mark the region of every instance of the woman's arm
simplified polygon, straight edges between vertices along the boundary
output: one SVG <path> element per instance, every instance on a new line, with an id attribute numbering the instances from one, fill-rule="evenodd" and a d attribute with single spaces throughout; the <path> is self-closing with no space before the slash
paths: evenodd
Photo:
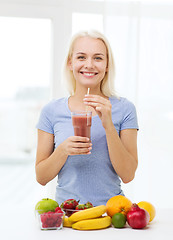
<path id="1" fill-rule="evenodd" d="M 125 184 L 133 180 L 138 163 L 137 150 L 137 130 L 135 129 L 126 129 L 121 131 L 120 134 L 120 138 L 114 126 L 113 126 L 106 130 L 106 135 L 110 159 L 115 170 Z"/>
<path id="2" fill-rule="evenodd" d="M 61 146 L 59 146 L 54 152 L 54 135 L 43 131 L 42 130 L 38 130 L 38 141 L 37 146 L 36 163 L 35 167 L 36 171 L 36 178 L 38 182 L 42 185 L 45 185 L 55 177 L 56 177 L 58 173 L 64 164 L 67 158 L 67 155 L 62 151 L 61 150 Z"/>
<path id="3" fill-rule="evenodd" d="M 37 180 L 41 185 L 45 185 L 54 178 L 55 178 L 65 163 L 67 159 L 68 155 L 86 154 L 90 154 L 91 146 L 92 144 L 90 143 L 88 138 L 83 137 L 73 136 L 68 138 L 63 142 L 54 150 L 54 135 L 43 131 L 42 130 L 38 130 L 38 141 L 37 145 L 36 164 L 35 163 L 36 177 Z"/>
<path id="4" fill-rule="evenodd" d="M 101 120 L 106 133 L 107 142 L 108 146 L 109 154 L 111 162 L 115 170 L 125 184 L 131 181 L 134 177 L 136 169 L 138 164 L 137 151 L 137 129 L 126 129 L 121 131 L 120 134 L 120 138 L 113 124 L 112 119 L 112 114 L 111 112 L 112 106 L 109 100 L 100 96 L 94 95 L 86 95 L 84 99 L 84 103 L 94 108 Z"/>

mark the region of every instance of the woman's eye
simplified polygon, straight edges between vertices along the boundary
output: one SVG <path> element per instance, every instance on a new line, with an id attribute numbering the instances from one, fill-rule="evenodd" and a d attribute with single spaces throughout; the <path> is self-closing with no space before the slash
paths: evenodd
<path id="1" fill-rule="evenodd" d="M 82 60 L 86 58 L 83 56 L 78 56 L 79 57 L 76 59 L 81 59 Z"/>
<path id="2" fill-rule="evenodd" d="M 102 60 L 102 58 L 100 57 L 95 57 L 96 60 Z"/>

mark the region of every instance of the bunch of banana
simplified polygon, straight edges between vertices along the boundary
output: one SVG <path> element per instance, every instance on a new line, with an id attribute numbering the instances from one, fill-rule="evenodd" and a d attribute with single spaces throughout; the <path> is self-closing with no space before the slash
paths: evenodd
<path id="1" fill-rule="evenodd" d="M 109 216 L 105 216 L 103 217 L 99 217 L 99 218 L 83 220 L 76 222 L 73 224 L 72 223 L 72 227 L 73 229 L 82 230 L 93 230 L 106 228 L 110 226 L 111 224 L 111 217 Z"/>
<path id="2" fill-rule="evenodd" d="M 69 223 L 69 218 L 67 217 L 65 217 L 63 222 L 63 226 L 66 227 L 70 227 L 68 228 L 72 227 L 72 223 L 70 221 Z"/>
<path id="3" fill-rule="evenodd" d="M 68 220 L 66 219 L 64 223 L 64 226 L 70 227 L 70 223 L 73 229 L 82 230 L 88 230 L 101 229 L 109 227 L 111 224 L 111 217 L 107 216 L 102 216 L 106 211 L 106 207 L 105 205 L 101 205 L 99 206 L 83 210 L 75 213 L 71 215 L 68 219 Z"/>

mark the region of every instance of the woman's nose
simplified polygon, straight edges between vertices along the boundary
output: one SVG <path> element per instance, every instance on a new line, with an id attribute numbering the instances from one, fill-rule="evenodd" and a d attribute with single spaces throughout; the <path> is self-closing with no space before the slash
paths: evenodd
<path id="1" fill-rule="evenodd" d="M 94 67 L 93 66 L 93 62 L 91 58 L 87 58 L 86 62 L 85 63 L 85 67 L 90 68 Z"/>

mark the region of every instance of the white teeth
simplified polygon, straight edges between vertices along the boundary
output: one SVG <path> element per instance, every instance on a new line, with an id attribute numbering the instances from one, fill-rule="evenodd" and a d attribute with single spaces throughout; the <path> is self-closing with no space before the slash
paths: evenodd
<path id="1" fill-rule="evenodd" d="M 94 73 L 83 73 L 84 75 L 89 76 L 94 76 L 96 74 Z"/>

